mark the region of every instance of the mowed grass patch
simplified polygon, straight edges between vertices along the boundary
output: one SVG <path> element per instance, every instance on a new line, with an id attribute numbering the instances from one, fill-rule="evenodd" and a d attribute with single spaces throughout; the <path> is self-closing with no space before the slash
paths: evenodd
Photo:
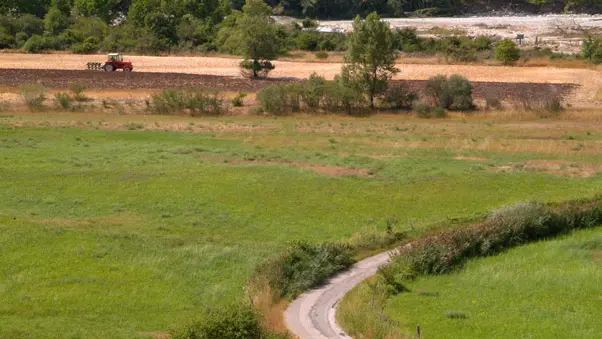
<path id="1" fill-rule="evenodd" d="M 312 134 L 301 137 L 296 130 L 275 132 L 299 138 L 295 147 L 255 143 L 234 134 L 98 130 L 91 128 L 19 127 L 5 125 L 0 130 L 0 248 L 0 301 L 0 337 L 13 338 L 46 337 L 126 338 L 182 327 L 207 309 L 241 299 L 246 277 L 256 265 L 294 240 L 316 242 L 344 240 L 366 227 L 385 228 L 387 219 L 396 218 L 400 229 L 409 230 L 411 222 L 417 235 L 431 224 L 448 218 L 470 217 L 495 207 L 526 199 L 557 201 L 596 194 L 602 187 L 602 177 L 569 178 L 529 172 L 502 173 L 477 170 L 470 161 L 445 158 L 400 157 L 392 160 L 351 157 L 335 147 L 347 148 L 351 140 L 334 135 L 335 142 L 326 141 L 331 150 L 317 155 L 312 150 Z M 380 168 L 379 176 L 337 176 L 315 173 L 312 169 L 285 164 L 267 164 L 257 161 L 233 163 L 212 159 L 206 154 L 224 154 L 228 157 L 258 157 L 266 155 L 305 161 Z"/>
<path id="2" fill-rule="evenodd" d="M 430 338 L 549 338 L 553 337 L 574 338 L 598 338 L 602 330 L 602 325 L 599 320 L 602 301 L 600 286 L 602 279 L 602 265 L 595 260 L 595 250 L 602 248 L 602 228 L 575 232 L 555 240 L 539 242 L 512 249 L 505 253 L 487 258 L 472 260 L 460 271 L 448 275 L 424 277 L 407 284 L 411 292 L 402 293 L 391 300 L 386 309 L 388 315 L 395 321 L 399 321 L 406 332 L 413 333 L 416 324 L 420 324 L 424 336 Z M 431 291 L 431 295 L 427 296 L 420 291 Z M 463 314 L 454 318 L 453 314 Z"/>

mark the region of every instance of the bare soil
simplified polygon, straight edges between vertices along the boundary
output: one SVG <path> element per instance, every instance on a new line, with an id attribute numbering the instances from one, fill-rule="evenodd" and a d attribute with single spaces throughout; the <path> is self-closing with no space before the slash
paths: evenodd
<path id="1" fill-rule="evenodd" d="M 199 86 L 220 91 L 255 91 L 262 87 L 275 81 L 293 80 L 305 78 L 314 72 L 331 79 L 340 72 L 341 64 L 334 62 L 275 61 L 276 68 L 271 74 L 269 80 L 253 81 L 242 78 L 238 66 L 240 59 L 233 57 L 179 57 L 139 56 L 125 57 L 133 61 L 135 69 L 130 75 L 122 72 L 108 73 L 85 70 L 87 61 L 104 61 L 105 55 L 46 54 L 42 55 L 11 53 L 0 53 L 0 86 L 17 86 L 24 83 L 40 83 L 49 87 L 66 88 L 71 81 L 80 81 L 92 89 L 155 89 L 169 87 Z M 434 75 L 441 74 L 459 74 L 476 83 L 507 83 L 502 87 L 507 96 L 516 91 L 531 90 L 535 92 L 551 90 L 540 84 L 561 84 L 559 91 L 564 95 L 569 94 L 565 101 L 577 107 L 600 107 L 600 91 L 602 91 L 602 68 L 591 68 L 519 67 L 475 65 L 415 64 L 402 58 L 397 65 L 400 72 L 395 76 L 394 80 L 425 80 Z M 475 91 L 477 98 L 489 88 L 477 85 Z M 571 84 L 580 86 L 571 91 L 563 84 Z M 421 86 L 417 81 L 414 86 Z"/>
<path id="2" fill-rule="evenodd" d="M 283 81 L 296 81 L 291 79 L 284 80 L 280 79 L 250 80 L 239 77 L 174 73 L 135 72 L 131 73 L 110 73 L 90 71 L 68 70 L 19 69 L 0 69 L 0 86 L 13 87 L 34 83 L 50 88 L 68 88 L 71 83 L 78 82 L 90 89 L 120 89 L 129 90 L 169 88 L 196 87 L 219 91 L 237 91 L 254 92 L 268 85 Z M 503 93 L 506 98 L 511 98 L 518 93 L 539 93 L 566 96 L 573 92 L 578 86 L 574 84 L 552 83 L 482 82 L 477 80 L 474 84 L 474 97 L 483 98 L 487 93 L 496 92 Z M 426 80 L 396 80 L 414 91 L 423 92 L 426 86 Z M 113 94 L 119 97 L 119 92 Z M 132 95 L 131 91 L 126 96 Z"/>

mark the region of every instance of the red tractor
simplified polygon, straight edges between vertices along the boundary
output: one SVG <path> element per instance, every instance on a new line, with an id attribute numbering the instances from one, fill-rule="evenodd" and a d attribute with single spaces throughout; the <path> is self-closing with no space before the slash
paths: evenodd
<path id="1" fill-rule="evenodd" d="M 108 59 L 104 64 L 102 63 L 89 62 L 87 65 L 89 70 L 103 70 L 107 72 L 112 72 L 121 69 L 125 72 L 131 72 L 133 69 L 133 65 L 131 61 L 124 61 L 121 55 L 117 53 L 108 54 Z"/>

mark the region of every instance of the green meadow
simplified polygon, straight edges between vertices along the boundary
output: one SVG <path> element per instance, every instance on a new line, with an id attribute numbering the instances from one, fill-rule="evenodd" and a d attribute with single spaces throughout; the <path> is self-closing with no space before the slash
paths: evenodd
<path id="1" fill-rule="evenodd" d="M 396 228 L 416 237 L 441 220 L 476 216 L 496 207 L 524 200 L 557 201 L 594 195 L 602 190 L 602 175 L 587 172 L 602 162 L 599 158 L 602 136 L 595 125 L 545 121 L 546 127 L 475 119 L 453 118 L 438 122 L 386 116 L 357 119 L 338 117 L 279 118 L 241 117 L 198 119 L 180 117 L 17 114 L 0 116 L 0 338 L 133 338 L 160 335 L 200 317 L 204 310 L 240 299 L 244 295 L 245 279 L 255 266 L 296 239 L 316 242 L 345 240 L 360 232 L 382 229 L 393 219 Z M 511 266 L 532 268 L 526 259 L 513 264 L 502 256 L 471 264 L 462 274 L 417 281 L 441 293 L 437 298 L 402 296 L 387 310 L 404 319 L 414 312 L 403 313 L 407 302 L 422 309 L 424 327 L 461 325 L 465 331 L 493 331 L 508 293 L 518 293 L 518 287 L 504 286 L 505 294 L 482 297 L 494 284 L 495 273 L 504 274 Z M 562 265 L 529 274 L 528 286 L 546 285 L 547 290 L 560 293 L 546 301 L 552 305 L 557 298 L 569 298 L 580 277 L 601 278 L 585 261 L 587 253 L 548 242 L 510 252 L 533 255 L 532 261 Z M 532 312 L 541 312 L 553 328 L 565 328 L 553 317 L 559 312 L 582 330 L 587 324 L 588 305 L 573 303 L 574 318 L 567 309 L 532 308 Z M 575 260 L 584 262 L 569 281 L 564 282 L 562 270 Z M 529 167 L 531 160 L 567 161 L 558 168 Z M 449 292 L 464 285 L 460 280 L 483 284 L 470 295 L 470 290 L 457 292 L 453 299 Z M 457 309 L 468 314 L 468 319 L 448 320 L 441 313 Z M 559 257 L 557 264 L 549 254 L 535 252 L 538 247 L 551 246 Z M 490 319 L 492 328 L 476 327 L 477 319 Z M 526 310 L 525 298 L 518 297 L 512 307 Z M 429 314 L 425 302 L 442 303 Z M 484 316 L 476 309 L 477 305 L 487 310 Z M 492 277 L 470 271 L 488 271 Z M 525 293 L 544 295 L 530 288 Z M 465 295 L 462 305 L 453 303 Z M 494 264 L 505 269 L 492 270 Z"/>
<path id="2" fill-rule="evenodd" d="M 390 300 L 386 308 L 387 313 L 409 333 L 413 333 L 416 325 L 420 324 L 423 336 L 430 338 L 599 338 L 602 331 L 602 244 L 602 228 L 596 228 L 577 232 L 557 239 L 535 243 L 512 249 L 500 255 L 470 261 L 464 268 L 453 274 L 420 278 L 407 285 L 411 292 L 401 294 Z"/>

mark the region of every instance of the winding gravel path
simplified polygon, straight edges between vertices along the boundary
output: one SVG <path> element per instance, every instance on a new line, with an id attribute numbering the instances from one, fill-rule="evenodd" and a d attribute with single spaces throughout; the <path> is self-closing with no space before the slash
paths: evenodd
<path id="1" fill-rule="evenodd" d="M 295 335 L 302 339 L 341 338 L 350 338 L 336 322 L 335 315 L 337 306 L 340 299 L 350 290 L 364 280 L 373 275 L 377 272 L 378 268 L 387 263 L 390 257 L 390 252 L 385 252 L 380 254 L 367 258 L 357 263 L 346 271 L 342 272 L 329 280 L 327 284 L 319 288 L 306 292 L 293 301 L 286 310 L 284 315 L 286 327 Z"/>

